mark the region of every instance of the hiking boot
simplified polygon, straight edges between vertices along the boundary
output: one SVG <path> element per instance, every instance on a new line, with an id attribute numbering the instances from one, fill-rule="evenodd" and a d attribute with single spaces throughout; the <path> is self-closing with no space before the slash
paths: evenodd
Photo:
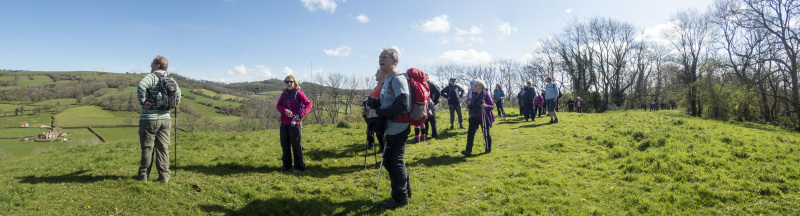
<path id="1" fill-rule="evenodd" d="M 390 198 L 389 200 L 379 203 L 378 206 L 385 209 L 391 209 L 399 207 L 408 204 L 408 201 L 404 202 L 398 202 L 393 199 Z"/>
<path id="2" fill-rule="evenodd" d="M 147 177 L 146 176 L 134 175 L 136 176 L 132 176 L 133 179 L 137 181 L 147 181 Z"/>
<path id="3" fill-rule="evenodd" d="M 461 151 L 461 154 L 465 156 L 471 156 L 471 153 L 470 153 L 466 151 Z"/>
<path id="4" fill-rule="evenodd" d="M 168 184 L 169 180 L 168 179 L 164 179 L 160 178 L 156 180 L 165 184 Z"/>
<path id="5" fill-rule="evenodd" d="M 465 129 L 465 128 L 462 123 L 460 126 L 460 129 Z"/>
<path id="6" fill-rule="evenodd" d="M 292 168 L 285 167 L 281 167 L 277 169 L 280 171 L 288 171 Z"/>
<path id="7" fill-rule="evenodd" d="M 491 149 L 486 149 L 484 153 L 484 154 L 488 154 L 491 153 Z"/>
<path id="8" fill-rule="evenodd" d="M 559 123 L 558 119 L 556 118 L 554 123 Z"/>
<path id="9" fill-rule="evenodd" d="M 554 123 L 556 122 L 552 119 L 548 122 L 552 124 L 553 123 Z"/>
<path id="10" fill-rule="evenodd" d="M 374 142 L 370 142 L 369 144 L 368 142 L 367 148 L 368 150 L 373 148 L 375 146 Z"/>
<path id="11" fill-rule="evenodd" d="M 416 144 L 420 142 L 418 138 L 416 138 L 411 140 L 410 139 L 409 144 Z"/>
<path id="12" fill-rule="evenodd" d="M 451 124 L 450 130 L 454 130 L 454 126 L 452 125 Z"/>

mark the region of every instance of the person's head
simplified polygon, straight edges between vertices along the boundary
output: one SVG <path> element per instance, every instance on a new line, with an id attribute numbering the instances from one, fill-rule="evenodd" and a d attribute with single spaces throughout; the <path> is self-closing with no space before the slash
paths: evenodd
<path id="1" fill-rule="evenodd" d="M 572 96 L 571 95 L 570 100 L 574 100 Z"/>
<path id="2" fill-rule="evenodd" d="M 480 79 L 473 80 L 473 85 L 474 92 L 480 93 L 481 92 L 485 89 L 486 89 L 486 85 L 484 81 Z"/>
<path id="3" fill-rule="evenodd" d="M 383 48 L 383 49 L 379 57 L 379 61 L 380 69 L 384 74 L 388 74 L 392 73 L 396 71 L 396 67 L 399 61 L 399 54 L 397 50 L 393 48 Z"/>
<path id="4" fill-rule="evenodd" d="M 300 89 L 300 86 L 296 79 L 293 75 L 289 75 L 284 79 L 285 87 L 288 90 Z"/>
<path id="5" fill-rule="evenodd" d="M 381 69 L 378 69 L 376 72 L 375 77 L 377 82 L 379 83 L 383 83 L 385 79 L 385 75 L 382 73 Z"/>
<path id="6" fill-rule="evenodd" d="M 577 97 L 577 100 L 581 100 L 581 97 Z"/>
<path id="7" fill-rule="evenodd" d="M 543 94 L 547 91 L 545 89 L 541 89 L 541 93 Z"/>
<path id="8" fill-rule="evenodd" d="M 456 79 L 455 78 L 451 78 L 449 81 L 449 85 L 454 86 L 455 86 L 456 83 Z"/>
<path id="9" fill-rule="evenodd" d="M 547 76 L 545 79 L 546 82 L 548 83 L 552 83 L 552 77 L 551 76 Z"/>
<path id="10" fill-rule="evenodd" d="M 527 81 L 526 83 L 526 87 L 531 87 L 531 81 Z"/>
<path id="11" fill-rule="evenodd" d="M 501 90 L 502 90 L 502 88 L 500 84 L 496 84 L 496 89 Z"/>
<path id="12" fill-rule="evenodd" d="M 151 72 L 153 72 L 157 70 L 164 70 L 166 71 L 168 67 L 168 63 L 167 59 L 162 56 L 158 55 L 157 56 L 151 63 Z"/>

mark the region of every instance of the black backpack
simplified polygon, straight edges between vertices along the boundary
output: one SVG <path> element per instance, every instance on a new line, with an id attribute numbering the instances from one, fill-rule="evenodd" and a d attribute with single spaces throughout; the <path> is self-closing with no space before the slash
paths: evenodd
<path id="1" fill-rule="evenodd" d="M 175 80 L 168 76 L 162 76 L 161 73 L 155 73 L 159 79 L 158 84 L 158 95 L 154 97 L 157 99 L 153 109 L 164 110 L 169 110 L 173 109 L 177 107 L 178 99 L 178 86 Z"/>

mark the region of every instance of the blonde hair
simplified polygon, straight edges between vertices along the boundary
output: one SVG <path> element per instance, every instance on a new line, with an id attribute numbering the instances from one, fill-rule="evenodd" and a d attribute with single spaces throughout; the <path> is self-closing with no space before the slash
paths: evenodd
<path id="1" fill-rule="evenodd" d="M 154 59 L 151 64 L 157 64 L 159 65 L 159 69 L 163 70 L 167 70 L 168 66 L 168 62 L 166 58 L 162 56 L 158 55 Z"/>
<path id="2" fill-rule="evenodd" d="M 502 90 L 502 86 L 500 84 L 496 84 L 496 89 L 498 89 Z"/>
<path id="3" fill-rule="evenodd" d="M 293 81 L 293 85 L 295 89 L 301 89 L 301 88 L 298 81 L 296 79 L 293 75 L 288 75 L 284 80 L 284 81 L 288 79 L 291 79 Z"/>

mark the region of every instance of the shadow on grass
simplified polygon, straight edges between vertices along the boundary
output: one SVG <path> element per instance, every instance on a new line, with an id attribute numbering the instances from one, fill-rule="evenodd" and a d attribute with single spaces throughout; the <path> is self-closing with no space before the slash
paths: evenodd
<path id="1" fill-rule="evenodd" d="M 201 205 L 198 207 L 207 213 L 214 214 L 221 213 L 225 215 L 364 215 L 380 213 L 384 210 L 377 208 L 369 208 L 373 206 L 370 200 L 357 201 L 335 202 L 328 200 L 299 200 L 288 198 L 277 198 L 266 200 L 256 200 L 249 203 L 245 206 L 239 209 L 233 209 L 220 205 Z"/>
<path id="2" fill-rule="evenodd" d="M 318 160 L 322 158 L 348 158 L 360 155 L 362 155 L 366 148 L 366 140 L 362 143 L 354 143 L 347 146 L 342 146 L 345 148 L 327 149 L 308 149 L 304 151 L 304 157 L 311 160 Z"/>
<path id="3" fill-rule="evenodd" d="M 413 162 L 408 164 L 408 166 L 414 167 L 420 165 L 424 165 L 427 167 L 437 166 L 450 165 L 460 163 L 462 163 L 466 161 L 466 157 L 462 156 L 442 155 L 444 156 L 435 156 L 422 159 Z"/>
<path id="4" fill-rule="evenodd" d="M 123 176 L 110 175 L 100 175 L 98 176 L 89 174 L 87 175 L 82 175 L 90 171 L 84 171 L 77 171 L 72 173 L 56 176 L 37 177 L 32 175 L 28 176 L 18 177 L 15 179 L 20 179 L 20 183 L 36 184 L 41 183 L 90 183 L 107 180 L 112 180 L 116 179 L 123 178 Z"/>
<path id="5" fill-rule="evenodd" d="M 536 124 L 539 122 L 532 122 L 533 124 L 519 126 L 517 129 L 522 128 L 534 128 L 542 126 L 551 125 L 547 123 L 542 123 Z"/>
<path id="6" fill-rule="evenodd" d="M 466 129 L 457 129 L 451 130 L 447 129 L 445 130 L 441 130 L 438 135 L 437 140 L 443 140 L 448 139 L 455 136 L 465 136 L 467 131 Z M 413 136 L 410 136 L 410 139 L 413 139 Z"/>
<path id="7" fill-rule="evenodd" d="M 360 171 L 364 169 L 364 164 L 359 164 L 340 167 L 329 167 L 323 168 L 313 165 L 307 165 L 305 172 L 296 173 L 289 171 L 283 172 L 279 170 L 280 166 L 268 167 L 270 166 L 261 167 L 257 167 L 250 165 L 242 165 L 234 163 L 227 163 L 229 164 L 205 165 L 192 165 L 180 167 L 183 170 L 201 173 L 208 175 L 226 176 L 238 174 L 251 173 L 270 173 L 274 172 L 289 175 L 299 175 L 320 178 L 324 178 L 335 175 L 340 175 Z"/>

